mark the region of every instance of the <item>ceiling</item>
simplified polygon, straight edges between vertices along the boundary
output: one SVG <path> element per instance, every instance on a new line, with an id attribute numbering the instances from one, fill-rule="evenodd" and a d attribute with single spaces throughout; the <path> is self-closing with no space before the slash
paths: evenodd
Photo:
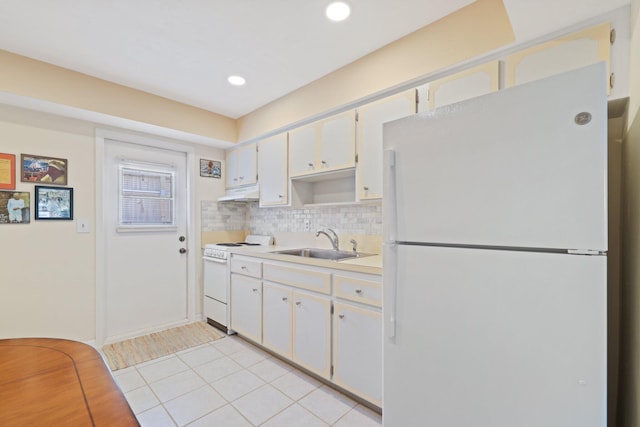
<path id="1" fill-rule="evenodd" d="M 474 0 L 347 0 L 353 13 L 345 22 L 332 22 L 326 19 L 324 11 L 330 0 L 3 0 L 0 4 L 0 49 L 26 56 L 234 118 L 238 118 L 468 4 Z M 630 0 L 503 0 L 519 43 L 594 17 L 628 4 Z M 227 77 L 235 73 L 248 79 L 246 86 L 236 87 L 227 84 Z"/>

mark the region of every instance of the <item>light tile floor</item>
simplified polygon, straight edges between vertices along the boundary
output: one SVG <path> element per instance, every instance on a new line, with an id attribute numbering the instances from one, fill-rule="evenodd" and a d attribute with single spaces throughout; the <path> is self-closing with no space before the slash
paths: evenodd
<path id="1" fill-rule="evenodd" d="M 277 427 L 322 427 L 326 426 L 347 427 L 370 427 L 381 426 L 381 416 L 349 398 L 243 340 L 233 335 L 216 341 L 114 372 L 114 376 L 143 427 L 185 426 L 196 427 L 214 426 L 219 427 L 247 427 L 254 426 Z"/>

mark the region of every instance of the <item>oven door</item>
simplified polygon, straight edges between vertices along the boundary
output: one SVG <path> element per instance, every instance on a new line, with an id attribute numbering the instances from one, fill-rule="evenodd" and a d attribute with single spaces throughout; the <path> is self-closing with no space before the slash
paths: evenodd
<path id="1" fill-rule="evenodd" d="M 228 261 L 226 260 L 208 257 L 203 257 L 204 281 L 204 295 L 226 304 L 228 297 Z"/>

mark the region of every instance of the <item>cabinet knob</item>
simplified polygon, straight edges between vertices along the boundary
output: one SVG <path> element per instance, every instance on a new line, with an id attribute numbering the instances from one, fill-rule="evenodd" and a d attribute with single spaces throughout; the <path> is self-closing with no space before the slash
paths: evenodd
<path id="1" fill-rule="evenodd" d="M 282 199 L 284 196 L 280 194 L 279 196 L 278 194 L 278 198 Z"/>
<path id="2" fill-rule="evenodd" d="M 363 187 L 364 191 L 369 191 L 369 187 L 365 187 L 367 186 Z"/>
<path id="3" fill-rule="evenodd" d="M 238 181 L 238 178 L 233 178 L 233 181 Z"/>
<path id="4" fill-rule="evenodd" d="M 253 288 L 252 290 L 255 294 L 256 292 L 257 294 L 258 290 L 257 288 Z"/>
<path id="5" fill-rule="evenodd" d="M 295 302 L 296 306 L 301 306 L 301 301 L 297 301 Z"/>
<path id="6" fill-rule="evenodd" d="M 308 163 L 308 166 L 311 168 L 315 167 L 314 166 L 314 164 L 312 163 Z"/>
<path id="7" fill-rule="evenodd" d="M 323 166 L 327 166 L 327 162 L 323 160 L 321 162 Z"/>
<path id="8" fill-rule="evenodd" d="M 288 298 L 286 297 L 282 297 L 282 301 L 284 302 L 288 301 Z"/>
<path id="9" fill-rule="evenodd" d="M 344 319 L 345 315 L 344 314 L 340 314 L 337 316 L 341 319 Z"/>
<path id="10" fill-rule="evenodd" d="M 240 176 L 239 179 L 242 180 L 245 178 L 242 176 Z"/>
<path id="11" fill-rule="evenodd" d="M 357 289 L 355 290 L 356 294 L 361 295 L 363 291 L 361 290 L 363 289 Z"/>
<path id="12" fill-rule="evenodd" d="M 242 270 L 246 271 L 247 269 L 247 267 L 245 266 L 241 266 L 241 270 Z"/>

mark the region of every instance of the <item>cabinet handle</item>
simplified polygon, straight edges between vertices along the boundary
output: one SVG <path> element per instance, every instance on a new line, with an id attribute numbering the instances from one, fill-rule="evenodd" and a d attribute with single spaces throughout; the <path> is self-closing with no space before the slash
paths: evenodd
<path id="1" fill-rule="evenodd" d="M 308 166 L 311 168 L 315 167 L 314 166 L 314 164 L 312 163 L 308 163 Z"/>
<path id="2" fill-rule="evenodd" d="M 233 181 L 238 181 L 238 179 L 236 178 L 234 178 Z"/>
<path id="3" fill-rule="evenodd" d="M 282 301 L 284 302 L 288 301 L 288 298 L 286 297 L 282 297 Z"/>
<path id="4" fill-rule="evenodd" d="M 327 162 L 323 160 L 321 162 L 323 166 L 327 166 Z"/>
<path id="5" fill-rule="evenodd" d="M 363 289 L 357 289 L 355 290 L 356 294 L 361 295 L 363 291 L 361 290 Z"/>
<path id="6" fill-rule="evenodd" d="M 247 267 L 245 266 L 241 266 L 241 270 L 242 270 L 246 271 L 247 269 Z"/>
<path id="7" fill-rule="evenodd" d="M 256 292 L 257 294 L 258 290 L 257 288 L 253 288 L 252 290 L 255 294 Z"/>
<path id="8" fill-rule="evenodd" d="M 369 191 L 369 187 L 365 187 L 367 186 L 363 187 L 364 191 Z"/>
<path id="9" fill-rule="evenodd" d="M 242 180 L 245 178 L 242 176 L 240 176 L 239 179 Z"/>
<path id="10" fill-rule="evenodd" d="M 344 314 L 340 314 L 337 316 L 341 319 L 344 319 L 345 315 Z"/>
<path id="11" fill-rule="evenodd" d="M 279 196 L 278 194 L 278 198 L 282 199 L 284 196 L 280 194 Z"/>
<path id="12" fill-rule="evenodd" d="M 301 301 L 297 301 L 295 302 L 296 306 L 301 306 Z"/>

